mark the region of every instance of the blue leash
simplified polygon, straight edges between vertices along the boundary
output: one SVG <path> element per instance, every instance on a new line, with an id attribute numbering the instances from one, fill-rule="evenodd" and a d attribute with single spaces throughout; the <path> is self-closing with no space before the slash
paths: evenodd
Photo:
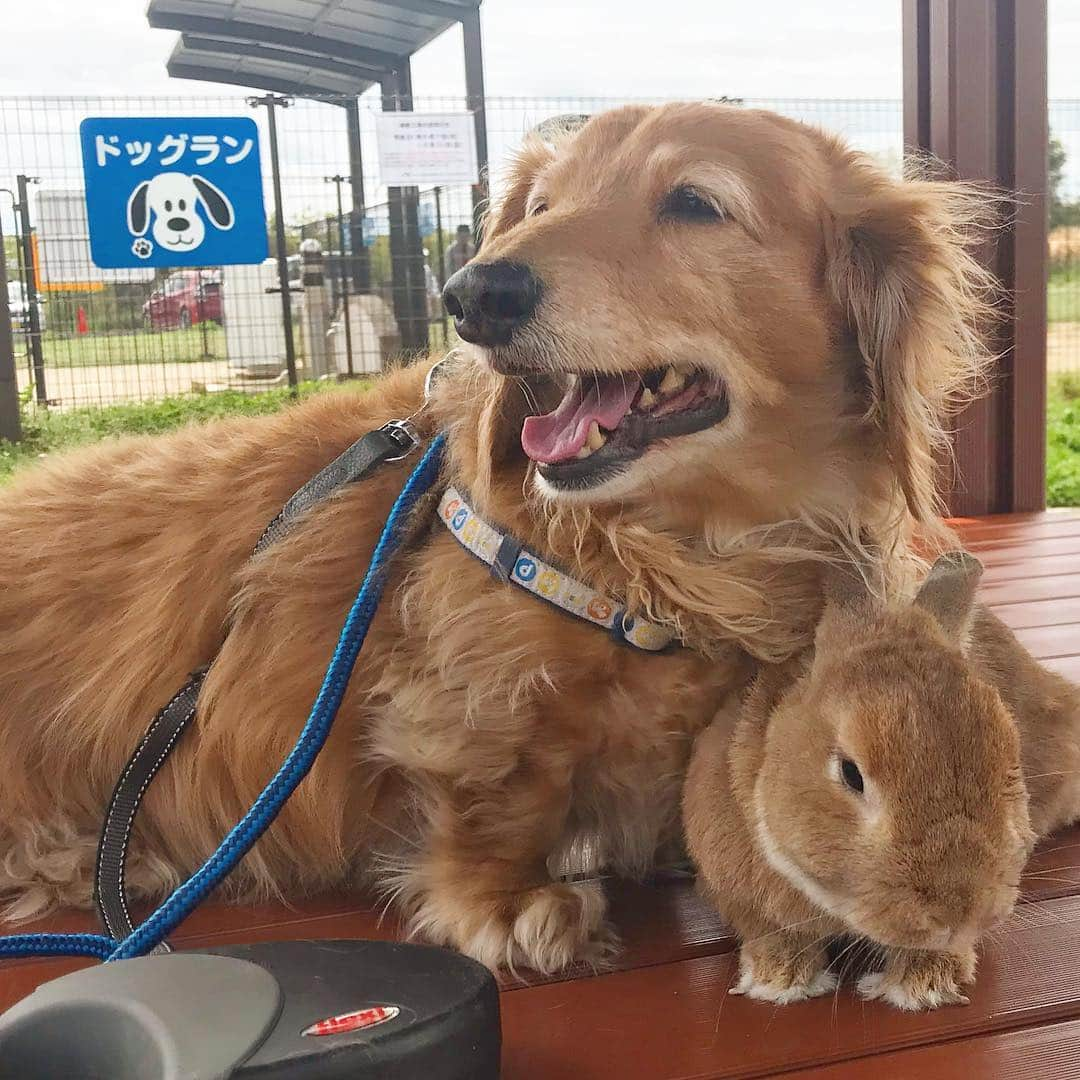
<path id="1" fill-rule="evenodd" d="M 361 586 L 345 622 L 311 713 L 288 757 L 241 820 L 233 828 L 201 868 L 175 890 L 135 931 L 122 941 L 93 933 L 29 934 L 0 937 L 0 957 L 69 956 L 95 957 L 107 961 L 144 956 L 165 939 L 227 876 L 264 833 L 310 769 L 328 737 L 385 586 L 385 569 L 402 538 L 401 527 L 419 498 L 432 487 L 440 472 L 446 437 L 441 434 L 434 439 L 398 495 L 375 548 Z"/>

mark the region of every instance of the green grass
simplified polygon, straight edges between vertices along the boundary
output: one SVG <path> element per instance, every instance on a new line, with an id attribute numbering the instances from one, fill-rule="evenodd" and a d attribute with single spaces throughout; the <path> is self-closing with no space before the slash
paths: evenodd
<path id="1" fill-rule="evenodd" d="M 208 359 L 224 359 L 226 355 L 224 329 L 216 323 L 208 322 L 188 329 L 156 330 L 145 329 L 105 334 L 63 335 L 47 330 L 42 337 L 43 357 L 47 368 L 78 367 L 99 365 L 150 364 L 165 362 L 192 362 Z M 25 343 L 17 338 L 17 349 L 25 348 Z"/>
<path id="2" fill-rule="evenodd" d="M 1051 272 L 1048 284 L 1047 311 L 1048 322 L 1080 322 L 1080 268 L 1070 267 L 1066 269 L 1056 269 Z"/>
<path id="3" fill-rule="evenodd" d="M 249 394 L 233 390 L 205 396 L 169 398 L 159 402 L 121 405 L 104 408 L 84 408 L 63 412 L 28 411 L 24 418 L 24 439 L 16 444 L 0 440 L 0 483 L 8 478 L 18 469 L 46 455 L 110 437 L 167 432 L 188 423 L 200 423 L 231 415 L 256 415 L 272 413 L 294 402 L 287 388 Z M 1047 497 L 1049 506 L 1080 506 L 1080 377 L 1066 374 L 1051 378 L 1048 388 L 1047 446 Z M 300 386 L 301 397 L 333 387 L 309 382 Z M 365 384 L 357 383 L 349 388 L 355 390 Z"/>
<path id="4" fill-rule="evenodd" d="M 135 434 L 155 434 L 167 432 L 189 423 L 201 423 L 232 415 L 257 415 L 275 412 L 294 403 L 287 388 L 255 393 L 230 391 L 195 397 L 172 397 L 158 402 L 118 405 L 105 408 L 83 408 L 62 412 L 32 411 L 23 416 L 23 438 L 18 444 L 0 440 L 0 484 L 20 468 L 50 454 L 107 438 Z M 300 386 L 300 397 L 333 388 L 335 384 L 306 383 Z M 364 384 L 356 382 L 340 392 L 354 392 Z"/>
<path id="5" fill-rule="evenodd" d="M 1049 506 L 1080 506 L 1080 378 L 1069 373 L 1051 378 L 1048 387 L 1047 422 L 1047 502 Z"/>

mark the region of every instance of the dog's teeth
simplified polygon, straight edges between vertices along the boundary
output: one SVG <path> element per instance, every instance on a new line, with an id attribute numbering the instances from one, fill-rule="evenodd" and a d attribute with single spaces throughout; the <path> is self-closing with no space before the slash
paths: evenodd
<path id="1" fill-rule="evenodd" d="M 669 367 L 665 373 L 659 387 L 660 394 L 672 394 L 682 389 L 686 383 L 686 376 Z"/>
<path id="2" fill-rule="evenodd" d="M 597 421 L 593 420 L 590 424 L 586 444 L 591 451 L 598 450 L 604 446 L 607 440 L 599 428 Z"/>
<path id="3" fill-rule="evenodd" d="M 591 448 L 586 444 L 580 449 L 575 456 L 577 460 L 588 458 L 593 452 Z"/>
<path id="4" fill-rule="evenodd" d="M 649 408 L 655 403 L 656 399 L 654 393 L 647 387 L 643 389 L 643 390 L 639 398 L 639 407 L 644 408 Z"/>

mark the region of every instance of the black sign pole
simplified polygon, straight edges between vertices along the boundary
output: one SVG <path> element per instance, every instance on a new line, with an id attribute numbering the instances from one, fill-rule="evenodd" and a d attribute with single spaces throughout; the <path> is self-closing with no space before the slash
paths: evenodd
<path id="1" fill-rule="evenodd" d="M 354 376 L 353 351 L 349 299 L 349 288 L 345 254 L 346 238 L 343 212 L 342 183 L 349 182 L 349 178 L 340 174 L 324 177 L 324 182 L 335 184 L 336 190 L 338 221 L 338 241 L 339 247 L 338 272 L 342 301 L 342 310 L 345 332 L 347 370 L 350 378 Z"/>
<path id="2" fill-rule="evenodd" d="M 27 309 L 29 344 L 33 366 L 36 402 L 43 407 L 48 405 L 42 344 L 39 305 L 36 280 L 37 267 L 33 252 L 32 225 L 29 206 L 28 185 L 39 182 L 38 178 L 19 174 L 16 178 L 21 226 L 21 239 L 25 272 L 24 284 Z"/>
<path id="3" fill-rule="evenodd" d="M 276 120 L 276 107 L 286 108 L 292 103 L 289 98 L 271 94 L 249 98 L 248 102 L 251 107 L 265 106 L 267 111 L 272 180 L 275 208 L 275 243 L 285 342 L 286 362 L 289 386 L 296 394 L 298 382 L 287 256 Z"/>
<path id="4" fill-rule="evenodd" d="M 434 191 L 436 218 L 436 252 L 437 264 L 436 277 L 439 287 L 439 304 L 442 314 L 443 340 L 443 347 L 449 347 L 449 332 L 448 313 L 445 306 L 441 301 L 441 295 L 446 283 L 445 250 L 441 198 L 441 187 L 435 186 Z"/>
<path id="5" fill-rule="evenodd" d="M 17 378 L 9 302 L 8 285 L 3 229 L 2 215 L 0 215 L 0 438 L 15 442 L 22 438 Z"/>

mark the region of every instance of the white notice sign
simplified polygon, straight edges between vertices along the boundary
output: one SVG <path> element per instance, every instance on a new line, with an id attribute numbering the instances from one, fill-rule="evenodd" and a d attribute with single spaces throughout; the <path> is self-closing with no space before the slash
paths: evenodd
<path id="1" fill-rule="evenodd" d="M 381 184 L 389 186 L 403 186 L 436 185 L 478 182 L 474 115 L 470 113 L 438 113 L 389 112 L 375 114 Z"/>

